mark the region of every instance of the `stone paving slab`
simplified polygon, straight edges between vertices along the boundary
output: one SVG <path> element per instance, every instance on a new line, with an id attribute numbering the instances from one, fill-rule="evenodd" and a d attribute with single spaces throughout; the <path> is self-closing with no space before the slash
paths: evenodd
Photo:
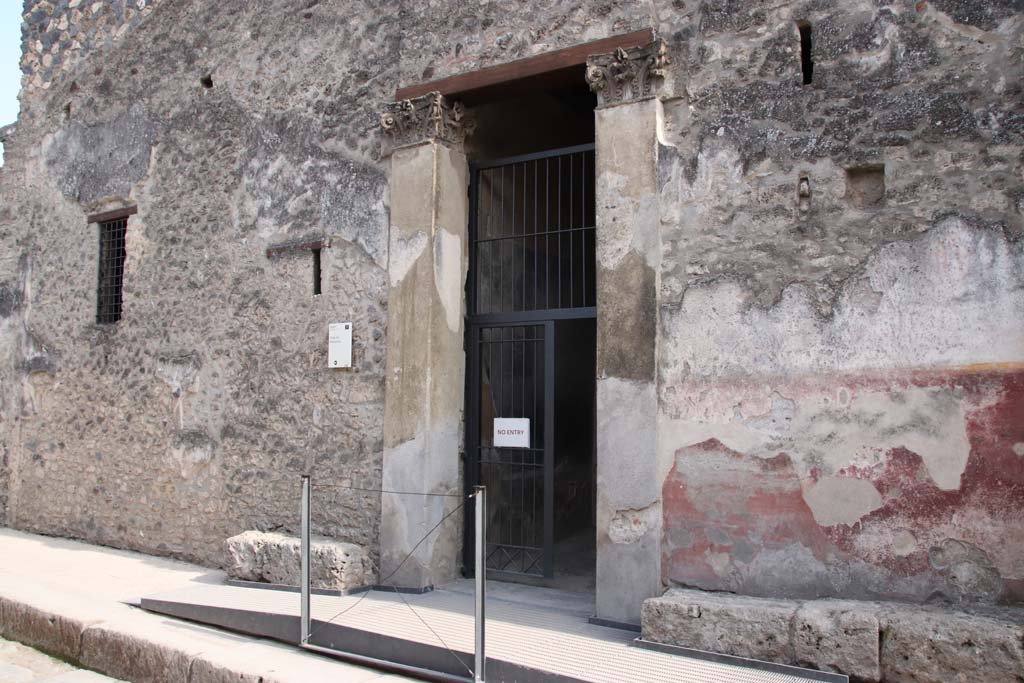
<path id="1" fill-rule="evenodd" d="M 135 608 L 143 594 L 223 582 L 225 574 L 190 564 L 77 542 L 0 529 L 0 637 L 26 644 L 107 675 L 137 683 L 308 683 L 319 680 L 386 683 L 413 680 L 336 661 L 258 638 L 244 636 L 144 612 Z M 69 669 L 53 672 L 46 679 L 30 678 L 31 683 L 53 679 L 59 683 L 110 683 L 109 677 Z"/>
<path id="2" fill-rule="evenodd" d="M 19 643 L 0 639 L 0 683 L 119 683 L 117 680 L 94 672 L 76 668 L 66 663 Z"/>
<path id="3" fill-rule="evenodd" d="M 116 679 L 111 678 L 91 671 L 79 669 L 43 679 L 33 683 L 117 683 Z"/>

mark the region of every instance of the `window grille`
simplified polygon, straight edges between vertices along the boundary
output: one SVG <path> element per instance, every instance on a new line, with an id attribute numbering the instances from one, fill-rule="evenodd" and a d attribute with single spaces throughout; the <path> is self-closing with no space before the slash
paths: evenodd
<path id="1" fill-rule="evenodd" d="M 125 240 L 127 216 L 111 220 L 99 222 L 99 264 L 97 306 L 97 324 L 111 324 L 121 320 L 122 310 L 123 279 L 125 256 Z"/>

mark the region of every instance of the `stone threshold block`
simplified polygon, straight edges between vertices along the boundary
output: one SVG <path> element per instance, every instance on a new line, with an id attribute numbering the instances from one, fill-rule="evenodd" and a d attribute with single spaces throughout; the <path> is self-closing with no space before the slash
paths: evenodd
<path id="1" fill-rule="evenodd" d="M 296 586 L 300 585 L 301 553 L 300 539 L 286 534 L 250 530 L 227 539 L 226 543 L 229 561 L 226 571 L 232 579 Z M 313 588 L 345 591 L 374 584 L 374 571 L 372 561 L 364 548 L 358 545 L 314 536 L 311 549 L 311 584 Z"/>
<path id="2" fill-rule="evenodd" d="M 845 674 L 853 680 L 868 683 L 944 683 L 966 680 L 994 683 L 1020 683 L 1024 674 L 1024 610 L 1016 608 L 950 608 L 893 603 L 827 599 L 804 601 L 770 599 L 684 589 L 670 589 L 663 596 L 646 600 L 642 612 L 642 637 L 649 641 Z"/>

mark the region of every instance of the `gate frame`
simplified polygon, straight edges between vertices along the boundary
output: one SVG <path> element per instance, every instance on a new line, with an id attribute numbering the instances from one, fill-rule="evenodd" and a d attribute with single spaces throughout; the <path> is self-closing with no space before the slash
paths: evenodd
<path id="1" fill-rule="evenodd" d="M 527 578 L 550 579 L 554 577 L 554 444 L 555 419 L 554 414 L 555 322 L 560 320 L 597 319 L 596 300 L 594 306 L 477 314 L 477 279 L 479 271 L 476 253 L 480 171 L 525 162 L 587 152 L 595 152 L 595 163 L 591 168 L 594 178 L 594 195 L 596 200 L 596 142 L 485 161 L 469 163 L 468 269 L 465 288 L 465 348 L 468 356 L 464 398 L 465 433 L 463 455 L 463 486 L 468 495 L 480 481 L 479 455 L 480 427 L 479 409 L 480 367 L 480 332 L 481 328 L 544 325 L 545 349 L 544 520 L 543 575 L 487 569 L 488 576 L 516 580 Z M 463 565 L 466 576 L 473 576 L 472 548 L 466 540 L 474 538 L 475 526 L 472 517 L 464 515 Z M 595 220 L 594 233 L 596 247 L 597 229 Z M 593 272 L 596 278 L 596 261 Z"/>

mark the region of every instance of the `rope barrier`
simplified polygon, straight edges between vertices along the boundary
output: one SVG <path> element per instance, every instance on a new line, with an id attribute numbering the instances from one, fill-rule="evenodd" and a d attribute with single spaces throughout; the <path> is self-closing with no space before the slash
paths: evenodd
<path id="1" fill-rule="evenodd" d="M 419 492 L 399 491 L 380 489 L 376 489 L 337 484 L 331 484 L 311 483 L 311 487 L 316 487 L 344 489 L 368 492 L 384 493 L 400 495 L 413 495 L 438 497 L 463 498 L 462 494 L 435 493 L 427 492 Z"/>
<path id="2" fill-rule="evenodd" d="M 314 484 L 314 486 L 322 486 L 328 488 L 339 488 L 409 495 L 440 496 L 464 499 L 460 504 L 447 513 L 432 527 L 423 535 L 401 561 L 380 583 L 381 587 L 394 589 L 402 601 L 447 650 L 468 672 L 472 677 L 473 671 L 456 652 L 451 649 L 444 640 L 409 603 L 397 586 L 392 586 L 387 583 L 402 567 L 426 539 L 454 514 L 465 507 L 465 501 L 473 497 L 451 494 L 405 492 L 391 491 L 380 489 L 366 489 L 344 485 Z M 363 592 L 355 602 L 337 613 L 310 631 L 307 642 L 326 625 L 358 606 L 373 589 Z"/>

